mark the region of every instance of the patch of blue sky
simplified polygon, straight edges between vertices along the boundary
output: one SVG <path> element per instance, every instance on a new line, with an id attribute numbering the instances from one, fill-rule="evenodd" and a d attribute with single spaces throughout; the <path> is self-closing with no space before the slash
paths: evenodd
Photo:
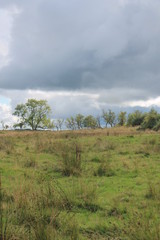
<path id="1" fill-rule="evenodd" d="M 0 96 L 0 104 L 10 105 L 10 99 L 3 96 Z"/>

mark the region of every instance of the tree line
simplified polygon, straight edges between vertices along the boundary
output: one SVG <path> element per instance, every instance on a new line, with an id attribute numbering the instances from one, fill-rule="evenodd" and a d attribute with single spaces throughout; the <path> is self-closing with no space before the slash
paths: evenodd
<path id="1" fill-rule="evenodd" d="M 12 126 L 16 129 L 26 129 L 28 128 L 33 130 L 44 129 L 55 129 L 59 131 L 65 128 L 70 130 L 85 129 L 93 129 L 106 127 L 125 126 L 133 126 L 131 127 L 139 126 L 140 129 L 148 129 L 159 130 L 160 126 L 160 115 L 155 109 L 151 109 L 148 113 L 144 113 L 138 110 L 134 111 L 134 112 L 129 114 L 128 115 L 126 111 L 122 111 L 117 114 L 113 111 L 111 109 L 107 110 L 103 110 L 101 115 L 97 116 L 89 115 L 85 116 L 81 114 L 77 114 L 68 118 L 64 119 L 60 118 L 54 120 L 50 118 L 51 112 L 51 108 L 46 100 L 27 99 L 29 100 L 24 104 L 18 104 L 15 108 L 13 115 L 17 117 L 17 122 Z M 7 129 L 9 125 L 6 125 L 1 121 L 3 129 Z"/>
<path id="2" fill-rule="evenodd" d="M 81 114 L 78 114 L 74 117 L 67 118 L 65 121 L 61 119 L 61 122 L 64 121 L 66 128 L 72 130 L 89 128 L 90 129 L 113 127 L 118 126 L 139 127 L 140 130 L 150 129 L 158 131 L 160 128 L 160 115 L 155 109 L 151 109 L 149 112 L 144 113 L 138 110 L 136 110 L 128 115 L 126 111 L 121 111 L 117 114 L 110 109 L 106 111 L 104 110 L 102 111 L 102 115 L 100 116 L 95 117 L 91 115 L 85 116 Z M 61 127 L 59 126 L 58 130 L 61 130 Z"/>

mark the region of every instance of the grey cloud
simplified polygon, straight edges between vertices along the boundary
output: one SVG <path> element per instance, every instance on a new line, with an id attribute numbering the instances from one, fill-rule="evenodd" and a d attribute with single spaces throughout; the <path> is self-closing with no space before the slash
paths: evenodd
<path id="1" fill-rule="evenodd" d="M 125 95 L 130 99 L 134 99 L 141 98 L 145 99 L 149 96 L 156 96 L 159 94 L 160 80 L 159 82 L 160 70 L 159 66 L 160 56 L 159 44 L 160 40 L 160 28 L 159 24 L 160 10 L 160 2 L 156 0 L 122 1 L 118 0 L 89 0 L 85 1 L 79 0 L 70 0 L 66 1 L 62 0 L 36 0 L 20 1 L 5 1 L 5 3 L 0 3 L 1 7 L 11 6 L 13 3 L 21 9 L 21 13 L 15 17 L 12 30 L 12 40 L 10 48 L 10 55 L 12 62 L 0 71 L 0 88 L 11 89 L 18 89 L 69 90 L 87 90 L 100 92 L 111 89 L 123 89 L 119 92 L 113 91 L 118 94 L 116 100 L 114 94 L 109 98 L 117 101 L 122 98 L 126 99 Z M 133 89 L 138 94 L 128 94 Z"/>
<path id="2" fill-rule="evenodd" d="M 0 107 L 1 119 L 8 123 L 12 123 L 16 121 L 12 115 L 17 104 L 21 103 L 25 103 L 29 98 L 43 99 L 47 100 L 52 109 L 52 113 L 51 118 L 66 118 L 72 116 L 74 116 L 79 113 L 86 115 L 93 114 L 91 115 L 97 116 L 97 115 L 101 116 L 103 108 L 106 110 L 111 109 L 117 113 L 120 111 L 127 111 L 127 113 L 131 112 L 137 109 L 144 111 L 147 111 L 154 105 L 160 106 L 160 97 L 157 99 L 152 99 L 148 102 L 144 101 L 140 104 L 136 101 L 140 100 L 147 100 L 148 93 L 145 91 L 134 89 L 114 89 L 116 88 L 108 90 L 91 90 L 90 92 L 70 91 L 50 91 L 28 90 L 8 90 L 0 89 Z M 155 108 L 159 111 L 159 107 Z"/>
<path id="3" fill-rule="evenodd" d="M 62 117 L 64 118 L 69 117 L 78 113 L 81 113 L 85 115 L 90 114 L 98 114 L 101 110 L 101 103 L 98 102 L 98 94 L 94 93 L 78 92 L 63 92 L 49 91 L 25 90 L 4 90 L 0 89 L 0 96 L 4 96 L 5 98 L 10 100 L 10 103 L 12 108 L 12 112 L 13 112 L 17 104 L 21 103 L 25 103 L 29 98 L 44 99 L 46 99 L 51 107 L 53 111 L 53 117 Z"/>

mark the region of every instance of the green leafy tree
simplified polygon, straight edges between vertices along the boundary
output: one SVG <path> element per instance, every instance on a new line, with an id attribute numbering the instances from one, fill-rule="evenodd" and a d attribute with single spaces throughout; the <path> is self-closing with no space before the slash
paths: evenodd
<path id="1" fill-rule="evenodd" d="M 54 129 L 55 127 L 55 125 L 54 120 L 52 120 L 48 119 L 48 122 L 46 128 L 49 129 Z"/>
<path id="2" fill-rule="evenodd" d="M 74 130 L 76 129 L 76 125 L 75 118 L 71 116 L 71 117 L 66 119 L 65 124 L 67 128 L 67 129 Z"/>
<path id="3" fill-rule="evenodd" d="M 110 109 L 107 111 L 105 111 L 103 110 L 102 116 L 105 122 L 107 128 L 108 123 L 111 127 L 115 125 L 116 121 L 116 116 L 114 112 Z"/>
<path id="4" fill-rule="evenodd" d="M 18 117 L 18 123 L 14 125 L 17 126 L 19 126 L 21 129 L 23 126 L 27 127 L 25 126 L 31 127 L 32 130 L 37 130 L 38 128 L 45 129 L 43 128 L 48 128 L 48 126 L 51 126 L 51 121 L 49 117 L 50 112 L 51 114 L 51 109 L 46 100 L 40 100 L 32 99 L 28 99 L 28 101 L 24 104 L 18 104 L 15 109 L 15 112 L 12 114 Z"/>
<path id="5" fill-rule="evenodd" d="M 98 115 L 96 118 L 97 123 L 97 127 L 100 128 L 101 128 L 101 117 Z"/>
<path id="6" fill-rule="evenodd" d="M 86 128 L 90 128 L 94 129 L 98 127 L 97 123 L 97 119 L 92 116 L 93 115 L 89 115 L 85 117 L 84 120 L 84 127 Z"/>
<path id="7" fill-rule="evenodd" d="M 13 126 L 15 127 L 13 128 L 19 127 L 21 129 L 27 125 L 27 118 L 26 120 L 27 114 L 27 108 L 26 104 L 18 104 L 15 109 L 15 112 L 12 114 L 18 117 L 17 124 L 16 122 Z"/>
<path id="8" fill-rule="evenodd" d="M 147 113 L 144 119 L 144 120 L 141 125 L 142 129 L 154 129 L 155 127 L 155 130 L 158 130 L 160 118 L 160 114 L 158 114 L 156 110 L 152 109 L 151 109 L 149 113 Z"/>
<path id="9" fill-rule="evenodd" d="M 116 117 L 115 113 L 109 109 L 108 112 L 108 122 L 112 128 L 113 125 L 115 125 Z"/>
<path id="10" fill-rule="evenodd" d="M 108 112 L 103 110 L 102 117 L 104 120 L 106 127 L 107 127 L 109 123 L 109 119 Z"/>
<path id="11" fill-rule="evenodd" d="M 126 123 L 127 117 L 126 116 L 126 112 L 121 111 L 118 116 L 118 123 L 120 126 L 124 126 Z"/>
<path id="12" fill-rule="evenodd" d="M 16 130 L 17 127 L 21 129 L 23 129 L 24 126 L 25 128 L 25 123 L 23 122 L 19 122 L 14 124 L 13 125 L 13 126 Z"/>
<path id="13" fill-rule="evenodd" d="M 160 128 L 160 119 L 159 119 L 156 124 L 153 128 L 153 130 L 158 131 Z"/>
<path id="14" fill-rule="evenodd" d="M 78 129 L 82 129 L 83 127 L 84 116 L 81 114 L 77 114 L 75 118 L 75 122 L 77 126 Z"/>
<path id="15" fill-rule="evenodd" d="M 57 130 L 58 131 L 62 130 L 63 122 L 64 124 L 64 119 L 56 119 L 54 122 L 55 126 Z"/>
<path id="16" fill-rule="evenodd" d="M 134 111 L 136 112 L 131 113 L 128 115 L 127 124 L 129 126 L 134 126 L 132 127 L 136 126 L 139 126 L 143 123 L 145 116 L 146 115 L 138 110 Z"/>

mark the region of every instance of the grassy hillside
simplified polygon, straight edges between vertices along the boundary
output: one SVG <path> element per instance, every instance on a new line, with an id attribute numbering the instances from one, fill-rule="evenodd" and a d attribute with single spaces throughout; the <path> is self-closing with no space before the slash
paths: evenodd
<path id="1" fill-rule="evenodd" d="M 0 230 L 1 234 L 0 239 L 21 239 L 26 240 L 31 239 L 35 240 L 68 239 L 112 239 L 160 240 L 160 133 L 150 132 L 140 132 L 133 128 L 116 128 L 112 129 L 54 132 L 36 132 L 24 131 L 20 132 L 4 131 L 0 131 L 0 157 L 1 179 L 0 206 Z"/>

